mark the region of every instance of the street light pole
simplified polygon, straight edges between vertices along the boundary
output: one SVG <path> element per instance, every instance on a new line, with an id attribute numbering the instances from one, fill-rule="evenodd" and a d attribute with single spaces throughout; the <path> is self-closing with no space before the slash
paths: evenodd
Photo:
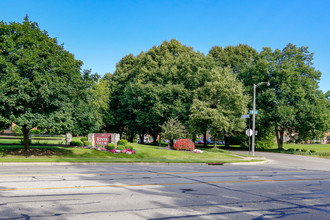
<path id="1" fill-rule="evenodd" d="M 256 108 L 255 110 L 256 102 L 256 88 L 261 85 L 267 83 L 267 86 L 270 86 L 270 82 L 261 82 L 256 85 L 257 84 L 253 84 L 253 117 L 252 134 L 252 156 L 254 156 L 254 152 L 255 136 L 255 114 Z"/>

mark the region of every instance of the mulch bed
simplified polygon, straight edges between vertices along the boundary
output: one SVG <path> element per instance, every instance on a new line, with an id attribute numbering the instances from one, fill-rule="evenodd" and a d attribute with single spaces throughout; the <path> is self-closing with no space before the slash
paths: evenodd
<path id="1" fill-rule="evenodd" d="M 7 155 L 22 156 L 28 157 L 31 156 L 48 156 L 63 155 L 64 153 L 65 152 L 51 150 L 49 149 L 31 148 L 27 151 L 26 151 L 23 149 L 15 149 L 7 150 L 6 153 Z"/>

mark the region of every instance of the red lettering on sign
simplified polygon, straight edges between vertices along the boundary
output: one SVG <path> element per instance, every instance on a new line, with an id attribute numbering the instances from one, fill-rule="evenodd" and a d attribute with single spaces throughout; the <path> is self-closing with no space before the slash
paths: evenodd
<path id="1" fill-rule="evenodd" d="M 111 134 L 109 133 L 98 133 L 94 134 L 94 137 L 95 145 L 101 145 L 105 146 L 109 143 L 111 143 Z"/>

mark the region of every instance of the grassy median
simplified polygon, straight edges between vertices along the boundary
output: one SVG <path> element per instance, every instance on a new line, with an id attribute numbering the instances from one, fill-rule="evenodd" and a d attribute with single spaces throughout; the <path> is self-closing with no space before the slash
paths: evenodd
<path id="1" fill-rule="evenodd" d="M 207 149 L 201 154 L 184 151 L 168 150 L 168 149 L 155 146 L 135 144 L 132 144 L 136 153 L 131 155 L 120 153 L 115 154 L 109 152 L 99 151 L 91 149 L 65 147 L 31 146 L 31 149 L 37 149 L 49 152 L 45 155 L 39 155 L 19 156 L 14 154 L 23 147 L 18 145 L 8 146 L 0 146 L 0 162 L 96 162 L 94 163 L 103 162 L 139 162 L 162 163 L 224 163 L 237 162 L 260 161 L 260 158 L 244 157 L 238 156 L 233 154 L 228 151 L 217 149 Z"/>

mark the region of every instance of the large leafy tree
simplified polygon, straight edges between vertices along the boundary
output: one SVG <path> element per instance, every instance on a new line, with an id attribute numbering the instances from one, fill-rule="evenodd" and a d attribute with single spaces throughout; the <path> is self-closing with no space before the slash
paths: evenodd
<path id="1" fill-rule="evenodd" d="M 240 44 L 236 46 L 228 46 L 224 48 L 217 46 L 212 47 L 212 48 L 209 52 L 208 56 L 211 56 L 215 61 L 217 66 L 222 67 L 228 67 L 232 69 L 233 73 L 237 74 L 237 78 L 241 79 L 241 76 L 245 71 L 252 63 L 258 54 L 258 52 L 254 49 L 248 45 L 242 44 Z"/>
<path id="2" fill-rule="evenodd" d="M 206 136 L 206 132 L 210 130 L 210 133 L 215 139 L 220 136 L 228 136 L 245 128 L 245 122 L 239 117 L 245 113 L 248 100 L 248 97 L 243 94 L 244 90 L 244 87 L 242 83 L 236 79 L 236 77 L 229 68 L 214 68 L 211 72 L 210 80 L 205 82 L 203 86 L 197 89 L 197 95 L 193 102 L 190 115 L 192 124 L 198 131 Z M 204 141 L 204 145 L 206 145 L 206 141 Z M 227 140 L 226 145 L 229 144 Z"/>
<path id="3" fill-rule="evenodd" d="M 91 78 L 88 73 L 82 76 L 81 71 L 82 62 L 75 59 L 73 55 L 64 49 L 63 45 L 58 45 L 57 40 L 48 36 L 47 31 L 41 31 L 37 23 L 31 21 L 26 17 L 23 23 L 10 23 L 0 22 L 0 109 L 1 121 L 5 123 L 13 122 L 22 128 L 24 136 L 24 149 L 29 150 L 28 134 L 30 129 L 34 127 L 45 128 L 53 128 L 59 132 L 65 132 L 74 129 L 75 117 L 74 119 L 73 114 L 80 105 L 82 101 L 86 101 L 87 92 L 87 88 L 90 84 Z"/>
<path id="4" fill-rule="evenodd" d="M 126 130 L 139 133 L 140 137 L 147 133 L 151 134 L 155 140 L 161 130 L 160 125 L 164 124 L 170 118 L 176 117 L 183 123 L 188 123 L 190 107 L 197 88 L 203 85 L 204 81 L 208 79 L 209 72 L 213 64 L 213 60 L 204 56 L 203 54 L 196 52 L 191 48 L 183 45 L 176 40 L 171 40 L 170 42 L 164 41 L 160 46 L 152 48 L 146 52 L 142 53 L 137 56 L 129 55 L 125 57 L 118 63 L 117 68 L 111 79 L 111 97 L 110 108 L 114 117 L 113 128 L 122 128 L 122 131 Z"/>
<path id="5" fill-rule="evenodd" d="M 283 148 L 283 137 L 285 132 L 298 133 L 300 138 L 305 139 L 309 139 L 318 136 L 326 131 L 328 127 L 329 112 L 326 107 L 326 101 L 323 93 L 318 90 L 318 82 L 322 74 L 313 67 L 313 53 L 309 52 L 307 47 L 298 47 L 292 44 L 288 44 L 283 50 L 275 50 L 273 51 L 269 48 L 264 48 L 259 57 L 245 74 L 244 81 L 247 85 L 251 85 L 266 81 L 270 81 L 270 89 L 263 87 L 258 88 L 257 106 L 261 113 L 260 116 L 261 126 L 266 127 L 274 127 L 279 150 Z"/>

